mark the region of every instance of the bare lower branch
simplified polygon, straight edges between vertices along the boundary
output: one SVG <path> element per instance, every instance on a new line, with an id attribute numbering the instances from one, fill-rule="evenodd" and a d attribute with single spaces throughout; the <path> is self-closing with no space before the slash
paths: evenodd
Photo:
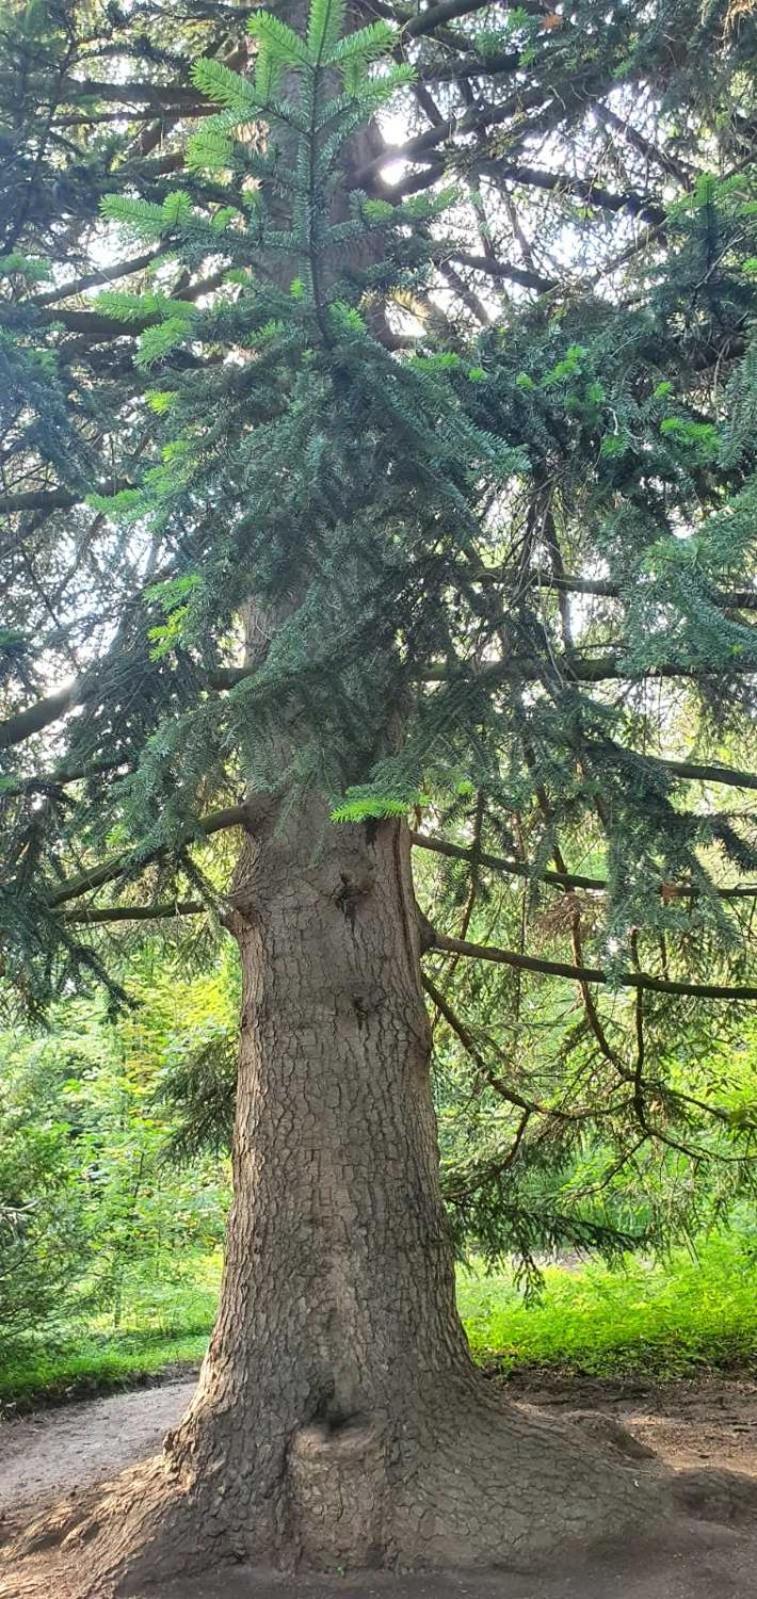
<path id="1" fill-rule="evenodd" d="M 54 908 L 119 878 L 135 867 L 134 857 L 127 851 L 122 851 L 113 857 L 65 882 L 49 896 L 49 905 Z M 222 809 L 196 821 L 195 828 L 207 836 L 229 828 L 246 824 L 250 814 L 244 803 Z M 168 846 L 162 845 L 147 853 L 137 864 L 137 868 L 141 869 L 166 853 Z M 182 843 L 190 843 L 194 835 L 194 829 L 188 829 Z"/>
<path id="2" fill-rule="evenodd" d="M 660 978 L 644 973 L 629 973 L 611 977 L 601 968 L 582 967 L 525 955 L 491 946 L 478 945 L 439 933 L 432 929 L 433 941 L 426 947 L 433 950 L 448 951 L 472 958 L 487 960 L 519 969 L 547 975 L 565 977 L 578 982 L 598 983 L 703 999 L 730 1000 L 749 1002 L 757 1001 L 757 987 L 697 984 Z"/>
<path id="3" fill-rule="evenodd" d="M 122 922 L 126 923 L 147 920 L 163 920 L 183 916 L 201 914 L 209 908 L 201 901 L 171 901 L 145 906 L 118 906 L 75 910 L 66 913 L 64 919 L 68 923 L 96 924 Z"/>
<path id="4" fill-rule="evenodd" d="M 534 876 L 527 862 L 482 851 L 476 851 L 411 829 L 410 838 L 413 845 L 448 857 L 482 865 L 498 872 L 525 878 Z M 537 880 L 565 889 L 582 889 L 590 892 L 605 893 L 608 889 L 607 880 L 583 875 L 546 869 L 538 874 Z M 757 898 L 757 885 L 748 884 L 715 890 L 719 897 L 724 899 Z M 677 898 L 692 896 L 695 892 L 691 885 L 675 885 Z"/>

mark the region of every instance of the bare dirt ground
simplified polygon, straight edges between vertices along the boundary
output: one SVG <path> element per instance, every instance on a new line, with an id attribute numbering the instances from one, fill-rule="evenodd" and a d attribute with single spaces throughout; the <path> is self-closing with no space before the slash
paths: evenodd
<path id="1" fill-rule="evenodd" d="M 687 1522 L 680 1537 L 624 1560 L 622 1551 L 591 1564 L 532 1576 L 513 1573 L 400 1575 L 368 1573 L 347 1578 L 275 1576 L 242 1568 L 224 1573 L 217 1583 L 187 1583 L 161 1590 L 161 1599 L 396 1599 L 757 1599 L 757 1516 L 753 1526 L 725 1527 L 712 1521 Z M 194 1381 L 181 1380 L 113 1396 L 74 1403 L 0 1423 L 0 1544 L 51 1501 L 112 1476 L 133 1461 L 156 1451 L 166 1430 L 176 1424 L 191 1396 Z M 657 1387 L 586 1382 L 578 1385 L 532 1376 L 508 1383 L 508 1392 L 518 1401 L 544 1409 L 592 1411 L 619 1421 L 674 1469 L 717 1467 L 757 1476 L 757 1381 L 711 1377 Z M 0 1599 L 65 1599 L 82 1575 L 66 1568 L 55 1553 L 46 1553 L 0 1575 Z"/>

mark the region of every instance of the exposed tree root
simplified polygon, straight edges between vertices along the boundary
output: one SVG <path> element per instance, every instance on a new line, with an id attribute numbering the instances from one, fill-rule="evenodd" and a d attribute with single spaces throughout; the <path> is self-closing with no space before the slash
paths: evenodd
<path id="1" fill-rule="evenodd" d="M 34 1522 L 9 1553 L 13 1563 L 56 1545 L 76 1570 L 75 1599 L 119 1599 L 156 1590 L 168 1581 L 242 1561 L 328 1570 L 370 1566 L 537 1569 L 554 1556 L 648 1536 L 687 1516 L 730 1524 L 755 1517 L 757 1480 L 722 1471 L 670 1473 L 619 1424 L 591 1414 L 560 1422 L 479 1394 L 463 1411 L 443 1398 L 391 1427 L 358 1417 L 339 1426 L 309 1425 L 289 1441 L 275 1493 L 264 1507 L 250 1500 L 245 1484 L 178 1466 L 171 1449 L 88 1494 L 69 1499 Z"/>

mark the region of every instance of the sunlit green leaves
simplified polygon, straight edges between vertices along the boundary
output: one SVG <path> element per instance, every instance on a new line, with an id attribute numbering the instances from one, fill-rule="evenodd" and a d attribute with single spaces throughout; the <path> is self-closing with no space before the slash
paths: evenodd
<path id="1" fill-rule="evenodd" d="M 101 202 L 101 210 L 104 217 L 122 224 L 131 234 L 148 239 L 159 239 L 170 233 L 185 220 L 191 209 L 191 201 L 188 195 L 182 191 L 176 191 L 166 196 L 161 205 L 123 195 L 106 195 Z"/>

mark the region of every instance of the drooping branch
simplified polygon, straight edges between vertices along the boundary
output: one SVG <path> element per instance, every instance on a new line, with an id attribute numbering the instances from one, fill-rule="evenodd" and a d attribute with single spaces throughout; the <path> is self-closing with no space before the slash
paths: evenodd
<path id="1" fill-rule="evenodd" d="M 428 974 L 422 973 L 422 984 L 425 991 L 488 1084 L 500 1097 L 529 1114 L 537 1114 L 571 1122 L 582 1121 L 602 1113 L 595 1111 L 568 1111 L 526 1097 L 494 1073 L 479 1050 L 472 1035 Z"/>
<path id="2" fill-rule="evenodd" d="M 427 950 L 446 951 L 475 959 L 486 960 L 541 974 L 568 978 L 578 982 L 598 983 L 701 999 L 726 1000 L 749 1002 L 757 1001 L 757 987 L 701 984 L 659 978 L 647 973 L 625 973 L 619 976 L 611 976 L 601 968 L 583 967 L 526 955 L 492 946 L 480 945 L 439 933 L 428 925 Z"/>

